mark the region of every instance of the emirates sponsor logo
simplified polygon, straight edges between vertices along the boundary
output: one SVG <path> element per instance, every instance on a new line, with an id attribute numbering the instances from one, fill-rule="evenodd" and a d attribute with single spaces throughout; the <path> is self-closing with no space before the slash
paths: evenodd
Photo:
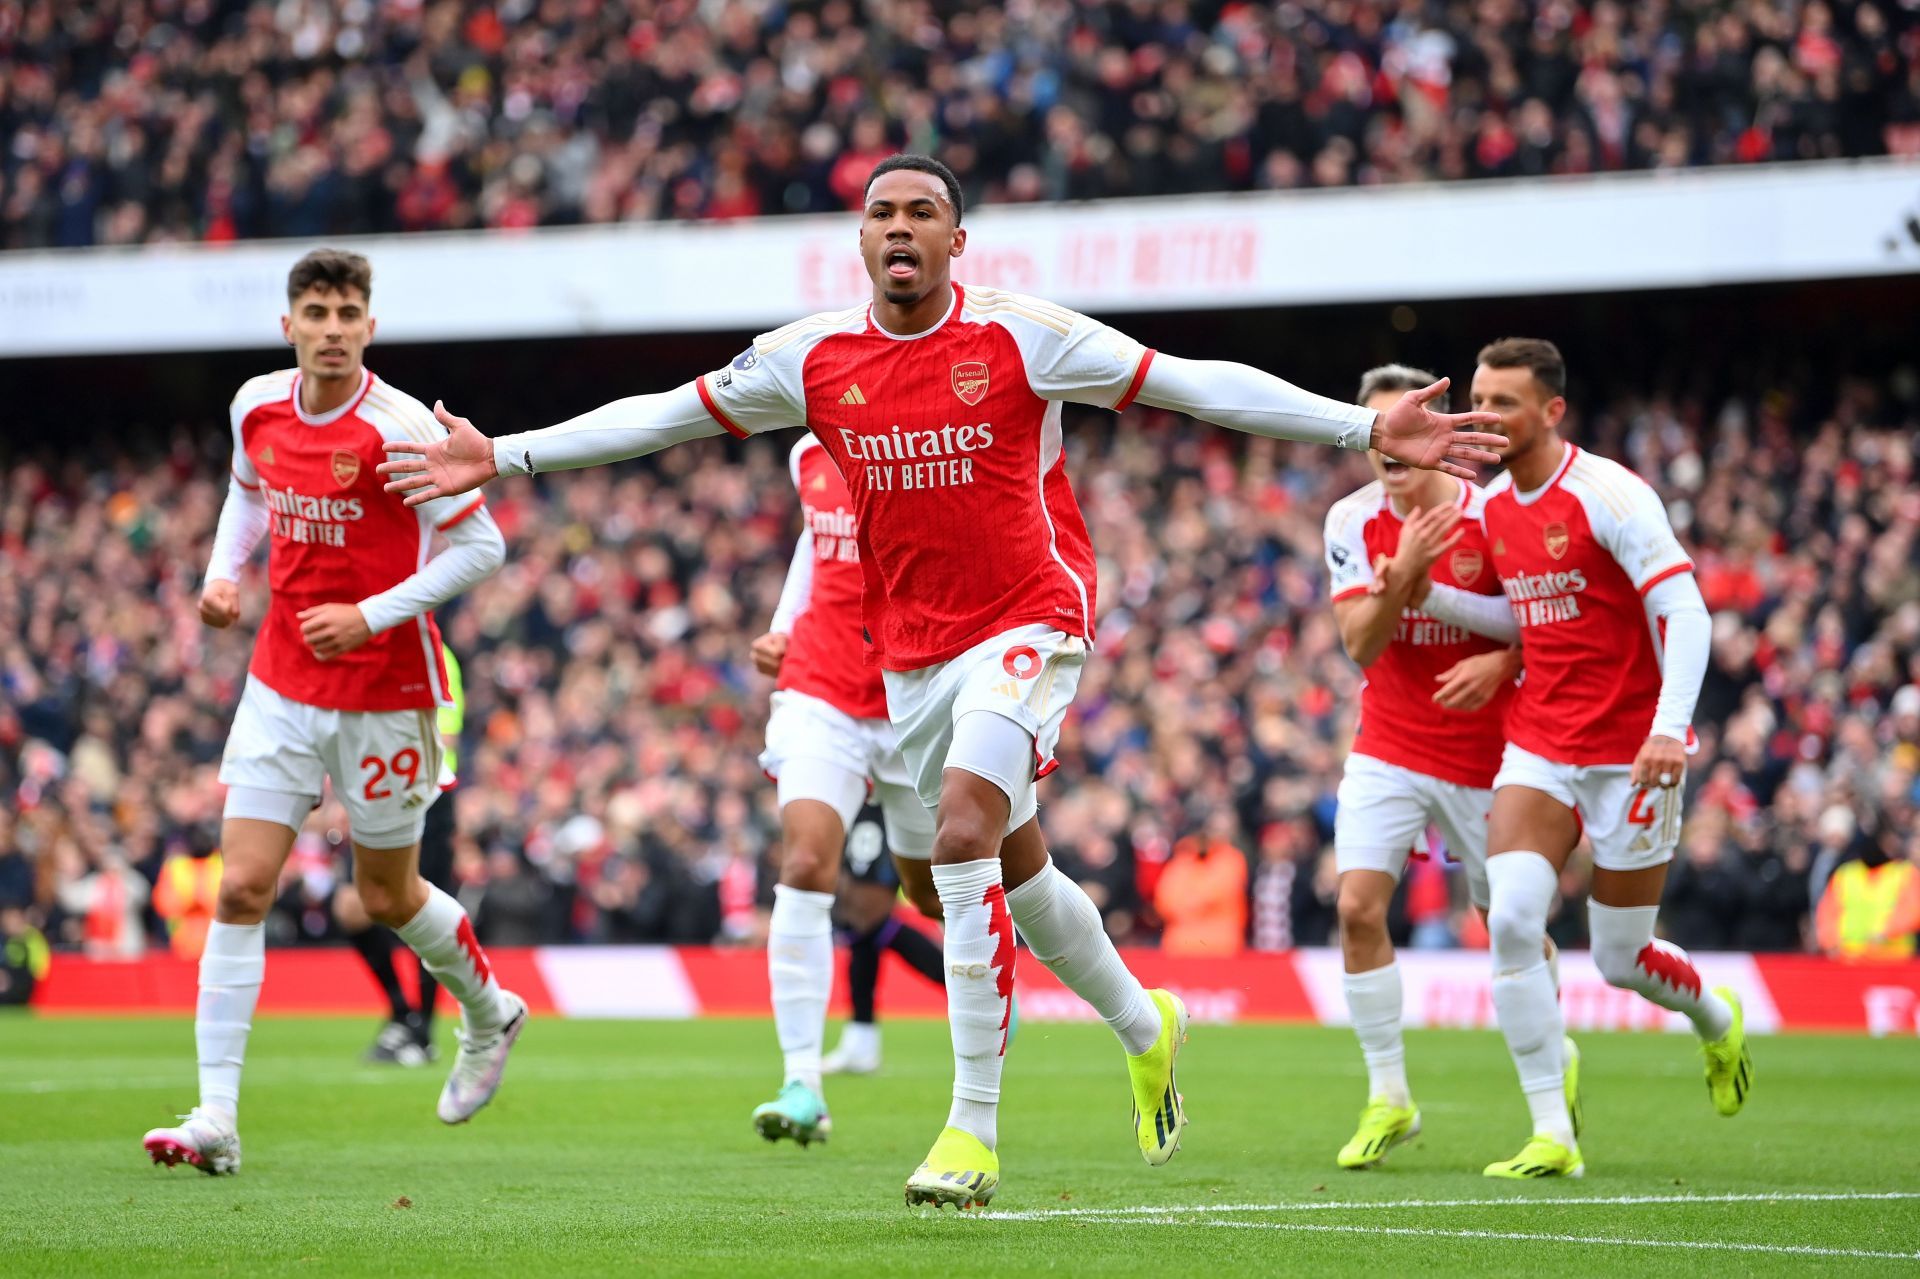
<path id="1" fill-rule="evenodd" d="M 916 490 L 971 484 L 974 478 L 971 454 L 992 447 L 995 430 L 990 422 L 975 424 L 946 424 L 938 429 L 914 430 L 895 425 L 883 432 L 859 433 L 843 427 L 837 429 L 847 455 L 846 462 L 867 462 L 860 476 L 868 492 Z M 850 481 L 855 473 L 845 463 L 840 467 Z"/>
<path id="2" fill-rule="evenodd" d="M 1538 574 L 1521 574 L 1504 580 L 1502 584 L 1509 599 L 1515 601 L 1543 598 L 1549 596 L 1583 592 L 1588 584 L 1582 569 Z"/>
<path id="3" fill-rule="evenodd" d="M 1484 557 L 1478 549 L 1458 549 L 1453 552 L 1449 561 L 1450 570 L 1457 584 L 1463 587 L 1472 585 L 1479 578 L 1484 566 Z"/>
<path id="4" fill-rule="evenodd" d="M 331 459 L 331 472 L 336 483 L 341 487 L 350 487 L 359 476 L 361 469 L 361 458 L 350 450 L 334 450 Z"/>
<path id="5" fill-rule="evenodd" d="M 990 376 L 987 364 L 980 361 L 970 361 L 952 365 L 951 378 L 954 392 L 961 401 L 969 406 L 978 405 L 988 392 Z"/>
<path id="6" fill-rule="evenodd" d="M 345 548 L 347 526 L 364 518 L 365 508 L 360 497 L 319 497 L 302 494 L 290 487 L 262 489 L 271 514 L 271 528 L 275 537 L 297 544 Z"/>
<path id="7" fill-rule="evenodd" d="M 1555 522 L 1546 526 L 1543 531 L 1543 541 L 1548 554 L 1556 560 L 1563 558 L 1570 547 L 1570 535 L 1566 524 L 1562 522 Z"/>

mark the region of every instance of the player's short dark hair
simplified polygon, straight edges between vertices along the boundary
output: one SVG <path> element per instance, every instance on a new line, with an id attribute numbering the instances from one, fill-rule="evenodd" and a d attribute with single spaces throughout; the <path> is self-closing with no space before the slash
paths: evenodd
<path id="1" fill-rule="evenodd" d="M 1422 389 L 1439 380 L 1434 374 L 1419 368 L 1396 363 L 1375 367 L 1362 375 L 1355 403 L 1363 405 L 1374 395 L 1384 392 L 1402 392 Z M 1438 412 L 1450 412 L 1450 391 L 1443 391 L 1429 403 L 1429 407 Z"/>
<path id="2" fill-rule="evenodd" d="M 1565 395 L 1567 378 L 1564 358 L 1555 344 L 1543 339 L 1511 337 L 1497 340 L 1483 347 L 1477 356 L 1477 363 L 1492 368 L 1525 368 L 1530 370 L 1537 381 L 1554 397 Z"/>
<path id="3" fill-rule="evenodd" d="M 288 298 L 291 303 L 312 287 L 344 293 L 348 287 L 357 288 L 364 299 L 371 301 L 372 266 L 366 257 L 349 251 L 321 247 L 308 253 L 291 268 L 287 284 Z"/>
<path id="4" fill-rule="evenodd" d="M 912 153 L 897 153 L 880 162 L 872 171 L 866 184 L 868 189 L 881 177 L 888 173 L 898 171 L 912 171 L 928 174 L 939 179 L 945 187 L 955 218 L 955 224 L 960 225 L 964 210 L 964 201 L 959 180 L 945 164 L 930 156 Z"/>

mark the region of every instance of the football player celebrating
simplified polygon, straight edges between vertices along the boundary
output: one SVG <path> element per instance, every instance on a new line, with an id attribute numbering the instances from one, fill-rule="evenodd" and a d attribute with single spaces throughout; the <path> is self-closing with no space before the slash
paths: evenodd
<path id="1" fill-rule="evenodd" d="M 1685 951 L 1653 935 L 1659 903 L 1681 825 L 1681 801 L 1692 716 L 1709 655 L 1711 623 L 1688 559 L 1653 488 L 1624 467 L 1565 442 L 1557 429 L 1567 412 L 1565 360 L 1552 342 L 1512 337 L 1482 349 L 1471 387 L 1474 408 L 1497 413 L 1509 442 L 1502 451 L 1508 469 L 1487 487 L 1483 521 L 1504 600 L 1424 579 L 1413 601 L 1431 615 L 1522 646 L 1526 677 L 1511 706 L 1488 832 L 1489 929 L 1495 964 L 1493 1002 L 1532 1112 L 1533 1136 L 1516 1157 L 1487 1167 L 1491 1178 L 1580 1177 L 1585 1168 L 1562 1089 L 1562 1015 L 1541 948 L 1559 874 L 1584 831 L 1594 851 L 1589 927 L 1593 960 L 1606 981 L 1689 1018 L 1703 1043 L 1707 1088 L 1719 1114 L 1739 1112 L 1753 1080 L 1739 998 L 1729 989 L 1707 990 Z"/>
<path id="2" fill-rule="evenodd" d="M 671 392 L 626 398 L 549 429 L 491 439 L 448 413 L 449 441 L 390 447 L 391 488 L 421 502 L 469 491 L 495 477 L 608 463 L 723 431 L 737 436 L 807 426 L 846 480 L 857 520 L 869 660 L 883 669 L 890 717 L 920 800 L 937 814 L 931 871 L 941 904 L 956 1083 L 947 1124 L 905 1187 L 908 1202 L 963 1206 L 987 1202 L 998 1186 L 997 1107 L 1013 990 L 1016 923 L 1035 956 L 1100 1013 L 1126 1049 L 1138 1149 L 1153 1166 L 1172 1158 L 1187 1120 L 1173 1071 L 1188 1015 L 1172 993 L 1145 990 L 1117 954 L 1090 899 L 1051 863 L 1036 820 L 1036 780 L 1046 775 L 1095 630 L 1095 565 L 1088 532 L 1065 473 L 1062 402 L 1122 410 L 1137 400 L 1261 435 L 1363 449 L 1461 474 L 1498 438 L 1464 430 L 1493 414 L 1439 415 L 1425 406 L 1445 384 L 1404 395 L 1386 414 L 1323 398 L 1246 365 L 1160 356 L 1105 324 L 1033 297 L 955 284 L 950 269 L 967 245 L 960 184 L 936 159 L 906 154 L 885 160 L 872 172 L 860 216 L 859 246 L 873 288 L 869 303 L 809 317 L 760 337 L 730 365 Z"/>

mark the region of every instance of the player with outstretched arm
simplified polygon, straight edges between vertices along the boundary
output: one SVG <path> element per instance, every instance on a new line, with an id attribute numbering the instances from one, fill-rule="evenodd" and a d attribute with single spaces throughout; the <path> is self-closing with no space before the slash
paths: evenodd
<path id="1" fill-rule="evenodd" d="M 222 828 L 223 877 L 201 964 L 195 1026 L 201 1101 L 179 1125 L 147 1132 L 143 1146 L 157 1164 L 187 1163 L 211 1174 L 238 1172 L 237 1100 L 244 1053 L 265 968 L 265 919 L 293 841 L 329 779 L 350 816 L 355 886 L 367 915 L 394 930 L 463 1007 L 462 1043 L 437 1108 L 443 1122 L 463 1123 L 491 1099 L 528 1010 L 520 997 L 502 990 L 460 904 L 418 873 L 424 815 L 439 796 L 442 746 L 435 716 L 450 700 L 434 608 L 488 577 L 504 562 L 504 541 L 481 499 L 450 497 L 409 505 L 384 492 L 375 470 L 393 440 L 423 447 L 445 434 L 422 404 L 375 377 L 362 361 L 376 326 L 370 313 L 371 267 L 360 255 L 324 249 L 306 255 L 291 269 L 283 334 L 295 351 L 296 367 L 249 380 L 231 403 L 232 474 L 200 603 L 201 620 L 220 629 L 238 621 L 240 571 L 261 540 L 268 539 L 271 593 L 219 773 L 228 788 Z M 450 545 L 428 558 L 436 530 Z"/>
<path id="2" fill-rule="evenodd" d="M 428 502 L 475 489 L 494 477 L 605 464 L 707 436 L 809 427 L 845 478 L 858 520 L 869 660 L 884 670 L 889 714 L 921 801 L 937 813 L 931 872 L 944 910 L 949 1018 L 957 1069 L 948 1124 L 906 1184 L 908 1203 L 984 1204 L 998 1187 L 997 1108 L 1013 986 L 1016 923 L 1035 956 L 1102 1015 L 1126 1050 L 1139 1151 L 1154 1166 L 1173 1157 L 1186 1121 L 1173 1069 L 1188 1017 L 1174 995 L 1144 989 L 1117 954 L 1090 899 L 1051 863 L 1038 827 L 1036 781 L 1054 768 L 1053 750 L 1095 631 L 1095 564 L 1087 531 L 1066 475 L 1060 416 L 1065 400 L 1120 411 L 1138 400 L 1252 433 L 1358 449 L 1461 474 L 1503 438 L 1470 431 L 1493 414 L 1438 415 L 1425 407 L 1445 383 L 1408 394 L 1385 414 L 1310 394 L 1248 365 L 1160 356 L 1107 325 L 1037 298 L 954 283 L 950 269 L 967 245 L 959 183 L 936 159 L 909 155 L 886 159 L 872 172 L 860 216 L 858 244 L 873 287 L 869 303 L 809 317 L 761 336 L 731 364 L 672 391 L 623 399 L 548 429 L 492 439 L 440 408 L 448 441 L 390 446 L 391 489 Z"/>

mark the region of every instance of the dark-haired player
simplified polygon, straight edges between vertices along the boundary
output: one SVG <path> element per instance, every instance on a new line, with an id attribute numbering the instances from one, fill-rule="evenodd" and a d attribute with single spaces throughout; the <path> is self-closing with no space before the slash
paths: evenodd
<path id="1" fill-rule="evenodd" d="M 997 1105 L 1011 1004 L 1016 923 L 1035 956 L 1102 1015 L 1126 1049 L 1138 1149 L 1152 1165 L 1176 1152 L 1186 1119 L 1173 1072 L 1188 1016 L 1172 993 L 1146 990 L 1119 958 L 1090 899 L 1050 862 L 1036 819 L 1036 780 L 1054 768 L 1053 750 L 1095 630 L 1095 566 L 1089 535 L 1065 474 L 1062 402 L 1120 410 L 1139 400 L 1254 433 L 1361 449 L 1371 445 L 1399 461 L 1461 473 L 1499 438 L 1461 431 L 1491 414 L 1437 415 L 1424 407 L 1444 383 L 1407 395 L 1385 414 L 1309 394 L 1248 365 L 1159 356 L 1113 328 L 1044 300 L 952 282 L 951 264 L 967 247 L 959 185 L 945 166 L 926 156 L 894 156 L 874 169 L 860 216 L 859 247 L 873 287 L 870 302 L 809 317 L 761 336 L 729 366 L 669 392 L 623 399 L 553 428 L 491 440 L 449 413 L 449 441 L 390 447 L 392 487 L 417 502 L 469 491 L 495 477 L 603 464 L 724 431 L 740 436 L 805 425 L 845 477 L 857 519 L 869 661 L 885 670 L 888 711 L 921 802 L 937 811 L 932 872 L 944 913 L 948 1003 L 957 1074 L 948 1123 L 906 1186 L 909 1203 L 984 1204 L 998 1186 Z"/>
<path id="2" fill-rule="evenodd" d="M 1482 519 L 1504 596 L 1476 595 L 1423 577 L 1414 602 L 1434 616 L 1522 646 L 1526 676 L 1508 711 L 1505 747 L 1488 822 L 1489 929 L 1494 959 L 1493 1003 L 1531 1109 L 1533 1136 L 1516 1157 L 1487 1166 L 1486 1176 L 1515 1179 L 1583 1175 L 1584 1163 L 1562 1089 L 1562 1015 L 1541 949 L 1561 869 L 1585 830 L 1595 857 L 1588 921 L 1593 960 L 1605 980 L 1688 1018 L 1702 1041 L 1709 1094 L 1722 1116 L 1738 1113 L 1753 1082 L 1740 1002 L 1730 989 L 1707 990 L 1685 951 L 1653 935 L 1659 902 L 1681 827 L 1681 800 L 1692 717 L 1710 651 L 1710 620 L 1685 552 L 1654 489 L 1626 468 L 1565 442 L 1557 430 L 1566 413 L 1566 365 L 1556 346 L 1542 339 L 1508 338 L 1482 348 L 1471 387 L 1474 408 L 1496 413 L 1509 441 L 1502 451 L 1507 470 L 1488 485 Z"/>
<path id="3" fill-rule="evenodd" d="M 481 500 L 444 497 L 413 507 L 384 492 L 376 470 L 390 441 L 423 447 L 445 434 L 421 403 L 376 378 L 362 362 L 376 325 L 370 314 L 371 268 L 358 254 L 318 249 L 292 267 L 282 328 L 297 366 L 247 381 L 231 403 L 232 476 L 199 606 L 203 622 L 223 629 L 238 620 L 240 571 L 261 539 L 269 539 L 270 597 L 219 772 L 226 796 L 221 842 L 225 869 L 201 964 L 195 1026 L 201 1101 L 179 1125 L 147 1132 L 143 1145 L 156 1163 L 188 1163 L 210 1174 L 237 1172 L 241 1158 L 236 1119 L 242 1061 L 265 966 L 264 920 L 295 837 L 329 779 L 349 815 L 358 898 L 372 919 L 393 929 L 464 1009 L 462 1044 L 437 1109 L 443 1122 L 463 1123 L 490 1100 L 528 1012 L 521 998 L 501 989 L 459 903 L 421 878 L 418 863 L 424 816 L 439 795 L 441 744 L 434 713 L 450 701 L 433 608 L 492 574 L 504 560 L 504 542 Z M 429 559 L 429 542 L 438 530 L 450 545 Z"/>

